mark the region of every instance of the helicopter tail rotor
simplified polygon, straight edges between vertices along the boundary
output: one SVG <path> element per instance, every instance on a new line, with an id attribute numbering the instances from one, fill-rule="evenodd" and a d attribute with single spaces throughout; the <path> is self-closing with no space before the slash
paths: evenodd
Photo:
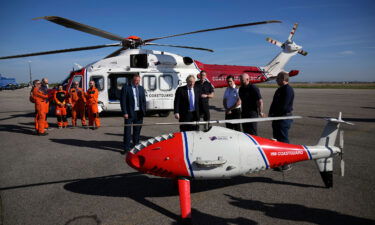
<path id="1" fill-rule="evenodd" d="M 294 41 L 293 43 L 293 38 L 297 29 L 298 25 L 298 23 L 295 23 L 293 27 L 287 40 L 283 43 L 274 39 L 268 37 L 267 39 L 266 37 L 266 41 L 271 43 L 282 48 L 285 53 L 291 53 L 296 52 L 304 56 L 305 56 L 309 53 L 303 50 L 302 51 L 302 46 L 296 45 Z"/>

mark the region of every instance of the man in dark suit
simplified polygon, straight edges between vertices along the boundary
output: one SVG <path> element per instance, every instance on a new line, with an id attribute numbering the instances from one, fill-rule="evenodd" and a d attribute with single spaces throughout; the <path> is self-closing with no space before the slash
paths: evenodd
<path id="1" fill-rule="evenodd" d="M 179 122 L 186 122 L 199 121 L 199 106 L 201 93 L 199 87 L 195 86 L 195 79 L 194 75 L 189 75 L 186 80 L 187 85 L 179 87 L 176 91 L 174 102 L 174 110 L 175 118 L 179 120 Z M 180 131 L 186 131 L 197 130 L 199 127 L 192 125 L 180 125 Z"/>
<path id="2" fill-rule="evenodd" d="M 120 101 L 122 113 L 126 124 L 143 124 L 143 118 L 146 112 L 146 105 L 145 92 L 144 88 L 140 84 L 140 74 L 135 74 L 130 84 L 124 84 L 124 85 L 121 91 L 121 96 Z M 130 150 L 130 140 L 132 139 L 134 145 L 138 144 L 140 138 L 141 126 L 133 126 L 133 136 L 131 133 L 131 126 L 124 126 L 124 149 L 123 154 Z"/>

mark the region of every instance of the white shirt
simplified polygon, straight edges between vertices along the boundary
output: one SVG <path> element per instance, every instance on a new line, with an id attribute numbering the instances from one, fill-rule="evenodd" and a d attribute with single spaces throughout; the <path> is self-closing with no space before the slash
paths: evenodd
<path id="1" fill-rule="evenodd" d="M 134 111 L 139 111 L 138 99 L 137 92 L 137 87 L 132 84 L 132 87 L 134 99 L 134 105 L 135 103 L 134 107 Z M 139 93 L 139 88 L 138 91 Z"/>
<path id="2" fill-rule="evenodd" d="M 226 100 L 226 104 L 228 108 L 230 108 L 234 106 L 238 100 L 239 98 L 239 89 L 234 86 L 232 87 L 227 87 L 225 91 L 223 99 L 224 98 Z M 239 108 L 242 106 L 240 105 L 235 108 Z"/>

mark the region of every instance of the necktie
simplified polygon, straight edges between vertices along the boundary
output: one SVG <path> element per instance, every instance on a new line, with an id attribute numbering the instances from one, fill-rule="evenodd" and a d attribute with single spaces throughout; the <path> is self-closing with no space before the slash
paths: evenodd
<path id="1" fill-rule="evenodd" d="M 194 102 L 193 96 L 191 88 L 189 88 L 189 111 L 195 111 Z"/>
<path id="2" fill-rule="evenodd" d="M 137 104 L 136 102 L 138 109 L 139 107 L 139 93 L 138 86 L 136 86 L 135 90 L 136 88 L 136 94 Z"/>

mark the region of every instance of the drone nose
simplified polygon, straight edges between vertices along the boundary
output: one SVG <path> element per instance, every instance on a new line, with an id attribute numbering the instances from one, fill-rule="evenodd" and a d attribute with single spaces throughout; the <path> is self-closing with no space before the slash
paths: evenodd
<path id="1" fill-rule="evenodd" d="M 126 157 L 126 161 L 128 164 L 129 165 L 135 169 L 139 170 L 140 169 L 142 168 L 145 162 L 145 158 L 143 156 L 131 153 L 132 152 L 128 152 L 127 156 Z"/>

